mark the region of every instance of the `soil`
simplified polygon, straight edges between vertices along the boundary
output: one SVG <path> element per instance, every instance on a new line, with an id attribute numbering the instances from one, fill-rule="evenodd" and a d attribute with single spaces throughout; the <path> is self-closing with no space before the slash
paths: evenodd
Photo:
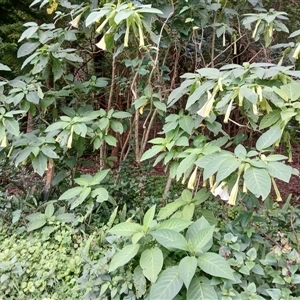
<path id="1" fill-rule="evenodd" d="M 281 194 L 284 203 L 291 193 L 292 197 L 291 202 L 294 205 L 300 206 L 300 177 L 298 176 L 292 176 L 289 183 L 284 182 L 276 179 L 276 183 Z M 293 162 L 287 164 L 298 170 L 300 173 L 300 145 L 294 145 L 293 150 Z M 275 199 L 275 194 L 273 190 L 272 195 Z"/>

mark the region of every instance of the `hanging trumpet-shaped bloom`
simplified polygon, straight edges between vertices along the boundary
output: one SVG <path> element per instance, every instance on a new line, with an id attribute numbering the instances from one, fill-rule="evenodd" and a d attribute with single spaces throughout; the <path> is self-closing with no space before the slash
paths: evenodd
<path id="1" fill-rule="evenodd" d="M 228 186 L 227 188 L 226 182 L 220 182 L 222 183 L 218 185 L 215 189 L 211 191 L 214 196 L 218 196 L 222 199 L 220 200 L 228 201 L 229 199 Z"/>
<path id="2" fill-rule="evenodd" d="M 194 170 L 189 179 L 187 187 L 189 188 L 187 189 L 192 189 L 193 191 L 195 184 L 196 180 L 197 172 L 198 167 L 196 166 Z"/>

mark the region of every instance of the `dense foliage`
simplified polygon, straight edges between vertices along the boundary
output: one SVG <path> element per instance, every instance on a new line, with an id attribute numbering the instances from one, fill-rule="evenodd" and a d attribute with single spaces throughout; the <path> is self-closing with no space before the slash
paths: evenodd
<path id="1" fill-rule="evenodd" d="M 293 195 L 284 200 L 278 185 L 279 181 L 289 182 L 292 176 L 299 176 L 299 171 L 290 165 L 293 159 L 293 141 L 297 141 L 300 116 L 300 32 L 298 23 L 289 21 L 287 12 L 281 11 L 284 1 L 243 0 L 239 1 L 188 0 L 176 3 L 163 1 L 87 1 L 45 0 L 21 1 L 15 14 L 7 0 L 0 0 L 5 14 L 0 31 L 0 131 L 1 189 L 0 206 L 0 297 L 7 299 L 173 299 L 298 299 L 300 278 L 299 209 L 290 206 Z"/>

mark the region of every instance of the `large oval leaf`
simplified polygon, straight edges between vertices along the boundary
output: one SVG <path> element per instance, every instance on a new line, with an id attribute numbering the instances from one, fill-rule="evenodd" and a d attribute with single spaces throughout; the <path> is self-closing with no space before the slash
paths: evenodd
<path id="1" fill-rule="evenodd" d="M 264 199 L 269 195 L 271 188 L 271 180 L 269 175 L 267 171 L 264 169 L 257 168 L 253 167 L 250 167 L 245 171 L 244 176 L 245 182 L 247 187 L 256 197 L 260 197 L 261 195 L 262 199 Z"/>
<path id="2" fill-rule="evenodd" d="M 40 152 L 32 161 L 32 165 L 35 171 L 36 172 L 41 176 L 42 176 L 47 168 L 47 158 L 44 154 Z"/>
<path id="3" fill-rule="evenodd" d="M 157 247 L 156 247 L 144 251 L 141 256 L 140 261 L 140 266 L 142 267 L 144 276 L 150 281 L 153 283 L 156 282 L 158 275 L 160 272 L 162 268 L 163 264 L 163 255 L 161 250 Z"/>
<path id="4" fill-rule="evenodd" d="M 197 260 L 195 257 L 191 257 L 187 256 L 188 257 L 184 257 L 180 262 L 179 267 L 180 278 L 181 277 L 187 289 L 188 289 L 192 279 L 194 276 L 196 271 L 197 265 Z"/>
<path id="5" fill-rule="evenodd" d="M 186 239 L 192 239 L 196 236 L 199 231 L 205 228 L 210 228 L 211 226 L 209 222 L 203 217 L 201 217 L 188 228 L 186 235 Z"/>
<path id="6" fill-rule="evenodd" d="M 198 257 L 198 265 L 202 270 L 208 274 L 213 276 L 220 277 L 232 280 L 234 281 L 235 279 L 233 275 L 233 270 L 231 269 L 229 265 L 223 257 L 215 253 L 209 252 L 207 252 Z"/>
<path id="7" fill-rule="evenodd" d="M 279 139 L 280 139 L 282 133 L 280 127 L 278 126 L 273 126 L 275 127 L 271 127 L 270 129 L 260 136 L 256 143 L 256 149 L 260 151 L 269 147 L 273 144 Z"/>
<path id="8" fill-rule="evenodd" d="M 144 274 L 143 276 L 143 271 L 141 267 L 139 266 L 137 266 L 134 271 L 133 282 L 134 282 L 134 286 L 136 290 L 135 293 L 136 293 L 136 297 L 139 298 L 143 297 L 146 291 L 146 280 Z"/>
<path id="9" fill-rule="evenodd" d="M 206 247 L 206 245 L 210 243 L 210 247 L 211 247 L 211 243 L 213 236 L 214 230 L 214 226 L 209 227 L 205 228 L 204 228 L 199 231 L 193 238 L 191 241 L 195 252 L 198 253 L 204 252 L 208 250 Z"/>
<path id="10" fill-rule="evenodd" d="M 109 230 L 110 233 L 113 234 L 120 236 L 131 236 L 138 232 L 142 232 L 143 230 L 142 226 L 138 224 L 134 223 L 127 222 L 123 222 L 114 226 L 114 227 Z"/>
<path id="11" fill-rule="evenodd" d="M 44 226 L 47 222 L 47 218 L 45 214 L 40 214 L 37 216 L 29 222 L 27 230 L 28 230 L 28 232 L 38 229 Z"/>
<path id="12" fill-rule="evenodd" d="M 218 299 L 218 297 L 214 289 L 210 284 L 208 280 L 206 280 L 203 282 L 198 278 L 194 277 L 187 291 L 187 295 L 186 299 L 193 300 L 214 300 Z"/>
<path id="13" fill-rule="evenodd" d="M 76 187 L 69 189 L 62 194 L 59 198 L 59 200 L 66 200 L 71 199 L 80 194 L 83 188 L 81 187 Z"/>
<path id="14" fill-rule="evenodd" d="M 158 279 L 156 283 L 153 284 L 150 290 L 150 300 L 171 300 L 178 294 L 181 289 L 183 282 L 179 274 L 178 266 L 174 266 L 174 267 L 169 268 L 162 272 Z"/>
<path id="15" fill-rule="evenodd" d="M 170 250 L 176 249 L 187 250 L 187 242 L 183 235 L 175 231 L 167 229 L 162 229 L 152 232 L 151 233 L 151 234 L 157 241 L 158 242 L 166 248 Z"/>
<path id="16" fill-rule="evenodd" d="M 111 263 L 109 267 L 109 272 L 111 272 L 124 265 L 130 261 L 137 253 L 139 249 L 140 245 L 138 244 L 132 244 L 124 247 L 121 251 L 114 255 L 114 256 L 111 261 Z"/>
<path id="17" fill-rule="evenodd" d="M 169 219 L 162 222 L 155 228 L 160 229 L 168 229 L 173 230 L 177 232 L 179 232 L 185 229 L 192 224 L 192 222 L 188 220 L 183 219 L 174 217 L 174 218 Z"/>

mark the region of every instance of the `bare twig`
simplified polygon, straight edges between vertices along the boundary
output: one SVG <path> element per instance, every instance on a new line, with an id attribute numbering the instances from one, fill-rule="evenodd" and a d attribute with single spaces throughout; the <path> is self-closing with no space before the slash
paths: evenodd
<path id="1" fill-rule="evenodd" d="M 206 67 L 209 67 L 211 65 L 213 68 L 214 62 L 215 60 L 222 55 L 229 49 L 232 48 L 232 47 L 234 44 L 235 43 L 244 37 L 247 34 L 244 34 L 237 39 L 235 40 L 237 41 L 233 42 L 220 53 L 216 56 L 214 58 L 210 63 L 208 63 Z M 236 56 L 235 57 L 241 56 L 240 55 L 244 52 L 240 53 Z"/>
<path id="2" fill-rule="evenodd" d="M 282 249 L 282 245 L 281 245 L 270 236 L 259 228 L 259 227 L 254 224 L 251 225 L 257 230 L 264 236 L 278 247 L 280 248 L 278 249 Z"/>

